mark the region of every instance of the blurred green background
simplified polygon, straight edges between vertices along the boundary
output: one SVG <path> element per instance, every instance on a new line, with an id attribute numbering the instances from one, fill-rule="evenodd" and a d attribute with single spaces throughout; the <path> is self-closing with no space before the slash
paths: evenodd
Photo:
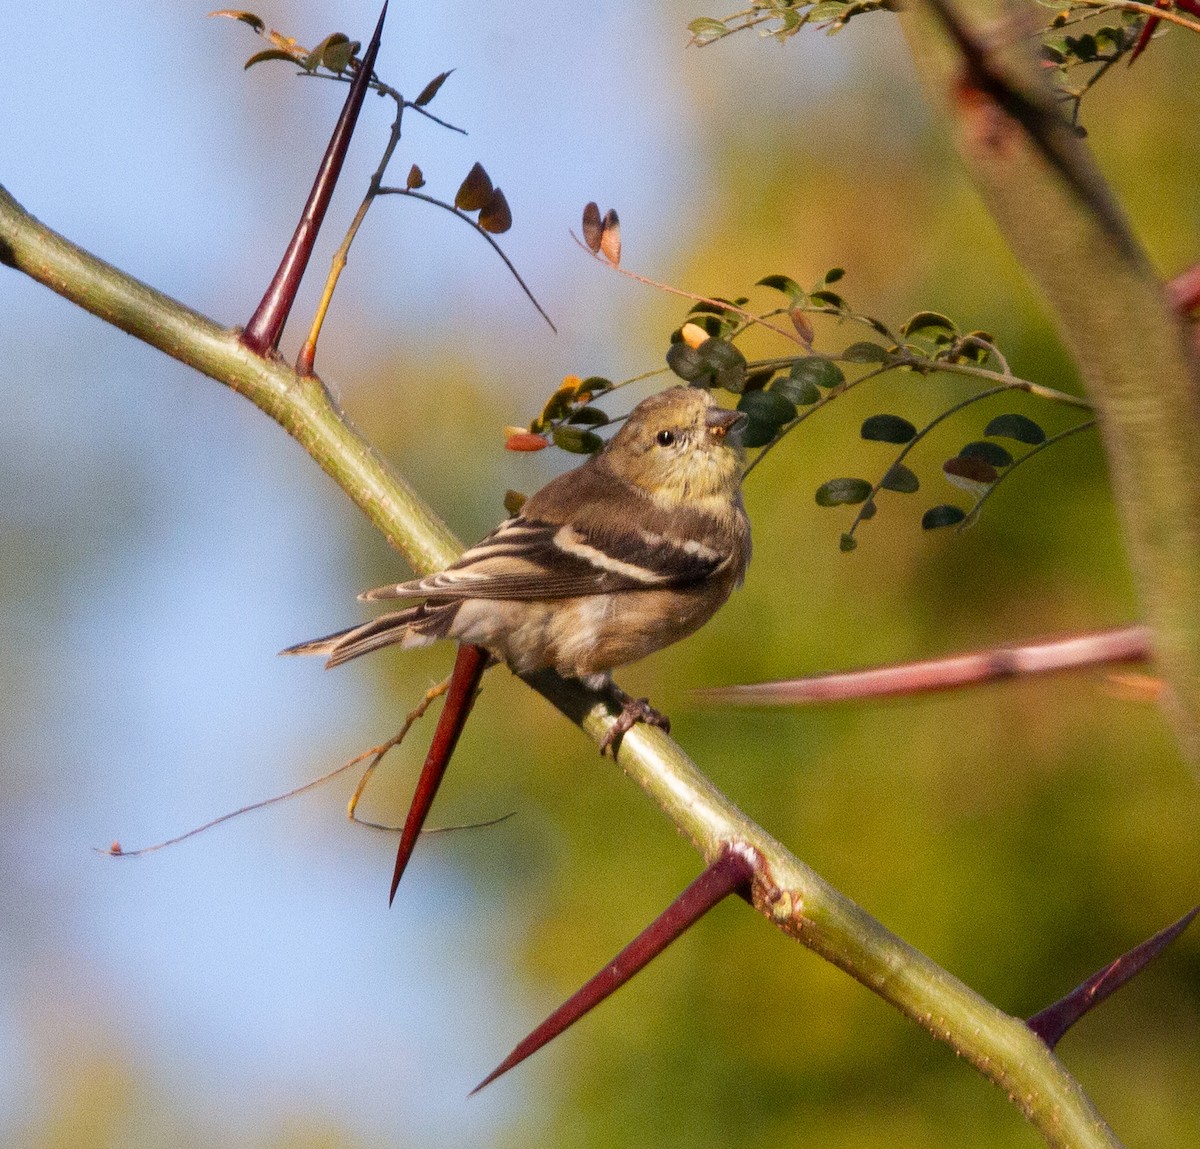
<path id="1" fill-rule="evenodd" d="M 362 617 L 355 591 L 404 574 L 402 564 L 296 447 L 245 403 L 8 273 L 1 277 L 0 630 L 7 652 L 0 695 L 0 1140 L 17 1147 L 648 1146 L 1025 1146 L 1039 1143 L 999 1092 L 864 990 L 731 902 L 553 1047 L 469 1102 L 464 1095 L 532 1025 L 614 954 L 699 871 L 698 858 L 645 799 L 556 714 L 502 670 L 492 671 L 432 819 L 451 824 L 516 811 L 502 826 L 423 841 L 392 911 L 385 907 L 393 839 L 349 826 L 340 813 L 351 779 L 140 860 L 109 861 L 89 847 L 145 844 L 301 782 L 385 737 L 450 662 L 449 650 L 383 655 L 331 674 L 273 651 Z M 565 372 L 622 378 L 660 365 L 681 302 L 599 268 L 569 238 L 586 200 L 620 210 L 627 266 L 694 291 L 735 296 L 768 272 L 810 282 L 838 264 L 851 302 L 894 323 L 925 307 L 994 333 L 1018 373 L 1059 388 L 1078 385 L 1047 321 L 920 101 L 892 17 L 860 19 L 836 39 L 808 33 L 782 48 L 748 34 L 700 51 L 684 49 L 686 20 L 719 10 L 606 1 L 590 6 L 393 9 L 379 71 L 411 95 L 442 69 L 457 68 L 431 110 L 471 131 L 466 140 L 410 119 L 393 176 L 417 161 L 445 197 L 479 159 L 509 196 L 517 223 L 503 243 L 560 329 L 552 336 L 484 245 L 448 216 L 412 203 L 381 203 L 362 232 L 317 361 L 353 420 L 468 541 L 495 525 L 506 488 L 531 491 L 572 459 L 503 452 L 503 425 L 528 421 Z M 700 706 L 692 688 L 844 668 L 1131 620 L 1137 614 L 1096 439 L 1080 435 L 1014 476 L 970 533 L 922 535 L 920 510 L 949 498 L 935 446 L 915 456 L 923 495 L 886 498 L 851 556 L 836 547 L 850 513 L 816 508 L 811 492 L 832 475 L 878 473 L 889 455 L 856 435 L 865 414 L 895 410 L 919 423 L 965 392 L 961 384 L 913 379 L 862 390 L 806 424 L 748 483 L 756 555 L 746 585 L 702 633 L 619 676 L 670 714 L 682 745 L 749 814 L 884 923 L 1008 1011 L 1031 1014 L 1199 900 L 1198 789 L 1154 707 L 1117 697 L 1101 674 L 1080 674 L 897 703 L 754 712 Z M 0 13 L 3 41 L 48 46 L 0 79 L 0 182 L 52 227 L 227 324 L 246 320 L 290 231 L 343 92 L 275 65 L 241 72 L 258 43 L 241 25 L 204 19 L 204 4 L 56 3 Z M 1200 934 L 1194 932 L 1061 1043 L 1061 1055 L 1129 1146 L 1200 1143 Z M 1175 30 L 1084 104 L 1092 145 L 1164 275 L 1197 259 L 1200 42 Z M 311 43 L 335 29 L 366 37 L 377 13 L 360 2 L 259 6 L 267 22 Z M 319 261 L 322 267 L 383 143 L 388 109 L 369 101 Z M 432 726 L 424 725 L 382 771 L 365 804 L 369 817 L 400 819 Z M 1010 402 L 972 412 L 945 436 L 951 450 L 1003 409 L 1066 425 L 1061 413 Z"/>

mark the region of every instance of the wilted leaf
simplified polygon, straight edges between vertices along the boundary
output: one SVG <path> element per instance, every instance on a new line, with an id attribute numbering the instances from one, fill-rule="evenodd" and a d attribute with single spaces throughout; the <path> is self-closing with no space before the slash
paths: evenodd
<path id="1" fill-rule="evenodd" d="M 698 44 L 703 45 L 720 38 L 728 33 L 729 29 L 723 22 L 717 19 L 706 17 L 699 17 L 689 22 L 687 26 L 689 31 Z"/>
<path id="2" fill-rule="evenodd" d="M 917 435 L 917 428 L 908 420 L 899 416 L 887 414 L 878 414 L 867 418 L 861 426 L 860 435 L 865 440 L 901 444 L 909 443 Z"/>
<path id="3" fill-rule="evenodd" d="M 506 435 L 505 446 L 507 450 L 525 452 L 542 450 L 549 445 L 548 441 L 542 436 L 523 429 L 509 429 Z"/>
<path id="4" fill-rule="evenodd" d="M 416 107 L 425 107 L 436 95 L 453 70 L 451 69 L 438 75 L 427 84 L 413 102 Z"/>
<path id="5" fill-rule="evenodd" d="M 295 64 L 302 63 L 295 55 L 279 49 L 267 49 L 252 56 L 245 62 L 244 71 L 262 62 L 270 60 L 283 60 Z"/>
<path id="6" fill-rule="evenodd" d="M 998 478 L 998 472 L 991 464 L 978 457 L 956 457 L 943 462 L 943 471 L 948 479 L 957 486 L 972 493 L 976 493 L 977 488 L 991 486 Z"/>
<path id="7" fill-rule="evenodd" d="M 425 185 L 425 180 L 422 172 L 418 165 L 414 163 L 411 167 L 406 179 L 406 187 L 410 190 L 419 189 Z"/>
<path id="8" fill-rule="evenodd" d="M 511 489 L 506 491 L 503 502 L 504 507 L 510 516 L 515 516 L 519 514 L 524 505 L 527 500 L 527 496 L 520 492 Z"/>
<path id="9" fill-rule="evenodd" d="M 586 204 L 582 216 L 582 233 L 585 244 L 593 253 L 598 253 L 602 234 L 602 224 L 598 205 L 593 201 Z"/>
<path id="10" fill-rule="evenodd" d="M 1013 457 L 1007 450 L 998 444 L 986 441 L 975 441 L 967 444 L 959 451 L 959 458 L 979 458 L 997 468 L 1005 468 L 1012 465 Z"/>
<path id="11" fill-rule="evenodd" d="M 1035 446 L 1044 442 L 1046 438 L 1045 432 L 1035 421 L 1019 414 L 1011 413 L 998 416 L 989 422 L 984 432 L 985 436 L 1009 438 L 1025 444 Z"/>
<path id="12" fill-rule="evenodd" d="M 619 266 L 621 257 L 621 239 L 619 218 L 615 209 L 608 209 L 603 218 L 599 249 L 601 254 L 614 266 Z"/>
<path id="13" fill-rule="evenodd" d="M 480 211 L 478 221 L 481 228 L 492 234 L 502 234 L 512 227 L 512 215 L 506 199 L 500 188 L 495 187 Z"/>
<path id="14" fill-rule="evenodd" d="M 789 309 L 789 317 L 797 333 L 806 345 L 811 346 L 815 336 L 815 332 L 811 322 L 806 312 L 802 306 L 796 305 Z"/>
<path id="15" fill-rule="evenodd" d="M 920 487 L 919 479 L 915 473 L 902 463 L 896 463 L 888 470 L 880 485 L 885 489 L 895 492 L 907 494 L 915 493 Z"/>
<path id="16" fill-rule="evenodd" d="M 476 162 L 470 170 L 457 191 L 454 202 L 455 207 L 466 212 L 477 211 L 487 203 L 493 192 L 492 181 L 480 163 Z"/>
<path id="17" fill-rule="evenodd" d="M 966 514 L 958 506 L 944 504 L 931 507 L 922 517 L 922 529 L 930 530 L 942 528 L 959 524 L 966 518 Z"/>
<path id="18" fill-rule="evenodd" d="M 222 17 L 231 18 L 248 24 L 256 33 L 261 35 L 266 27 L 265 22 L 259 17 L 251 12 L 239 10 L 216 10 L 208 13 L 208 17 Z"/>
<path id="19" fill-rule="evenodd" d="M 865 480 L 857 478 L 837 478 L 828 481 L 820 486 L 815 493 L 815 498 L 818 505 L 825 507 L 862 503 L 871 495 L 872 484 Z"/>

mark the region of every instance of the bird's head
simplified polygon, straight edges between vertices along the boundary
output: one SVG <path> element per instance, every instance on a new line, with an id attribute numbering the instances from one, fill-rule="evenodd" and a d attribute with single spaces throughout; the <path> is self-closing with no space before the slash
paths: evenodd
<path id="1" fill-rule="evenodd" d="M 650 493 L 659 502 L 666 505 L 711 497 L 730 498 L 736 493 L 742 473 L 743 457 L 737 434 L 746 416 L 718 405 L 706 389 L 680 385 L 655 394 L 638 404 L 604 450 L 605 460 L 621 477 Z"/>

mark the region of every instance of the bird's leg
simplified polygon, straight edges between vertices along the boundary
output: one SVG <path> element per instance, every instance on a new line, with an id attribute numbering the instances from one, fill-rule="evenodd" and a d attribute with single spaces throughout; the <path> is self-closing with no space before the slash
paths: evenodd
<path id="1" fill-rule="evenodd" d="M 615 721 L 606 733 L 600 744 L 600 753 L 602 757 L 610 748 L 614 759 L 621 737 L 639 722 L 658 727 L 668 734 L 670 729 L 670 721 L 668 717 L 651 706 L 646 698 L 636 699 L 623 691 L 610 680 L 611 689 L 622 708 Z"/>

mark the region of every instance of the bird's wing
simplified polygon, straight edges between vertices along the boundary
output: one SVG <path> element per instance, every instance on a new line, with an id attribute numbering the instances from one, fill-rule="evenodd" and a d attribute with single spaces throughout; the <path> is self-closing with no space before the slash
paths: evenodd
<path id="1" fill-rule="evenodd" d="M 359 597 L 366 600 L 425 597 L 536 600 L 633 590 L 686 586 L 702 581 L 728 561 L 729 556 L 710 545 L 694 540 L 679 541 L 626 523 L 603 527 L 541 521 L 519 515 L 503 523 L 450 567 L 434 576 L 370 590 Z"/>

